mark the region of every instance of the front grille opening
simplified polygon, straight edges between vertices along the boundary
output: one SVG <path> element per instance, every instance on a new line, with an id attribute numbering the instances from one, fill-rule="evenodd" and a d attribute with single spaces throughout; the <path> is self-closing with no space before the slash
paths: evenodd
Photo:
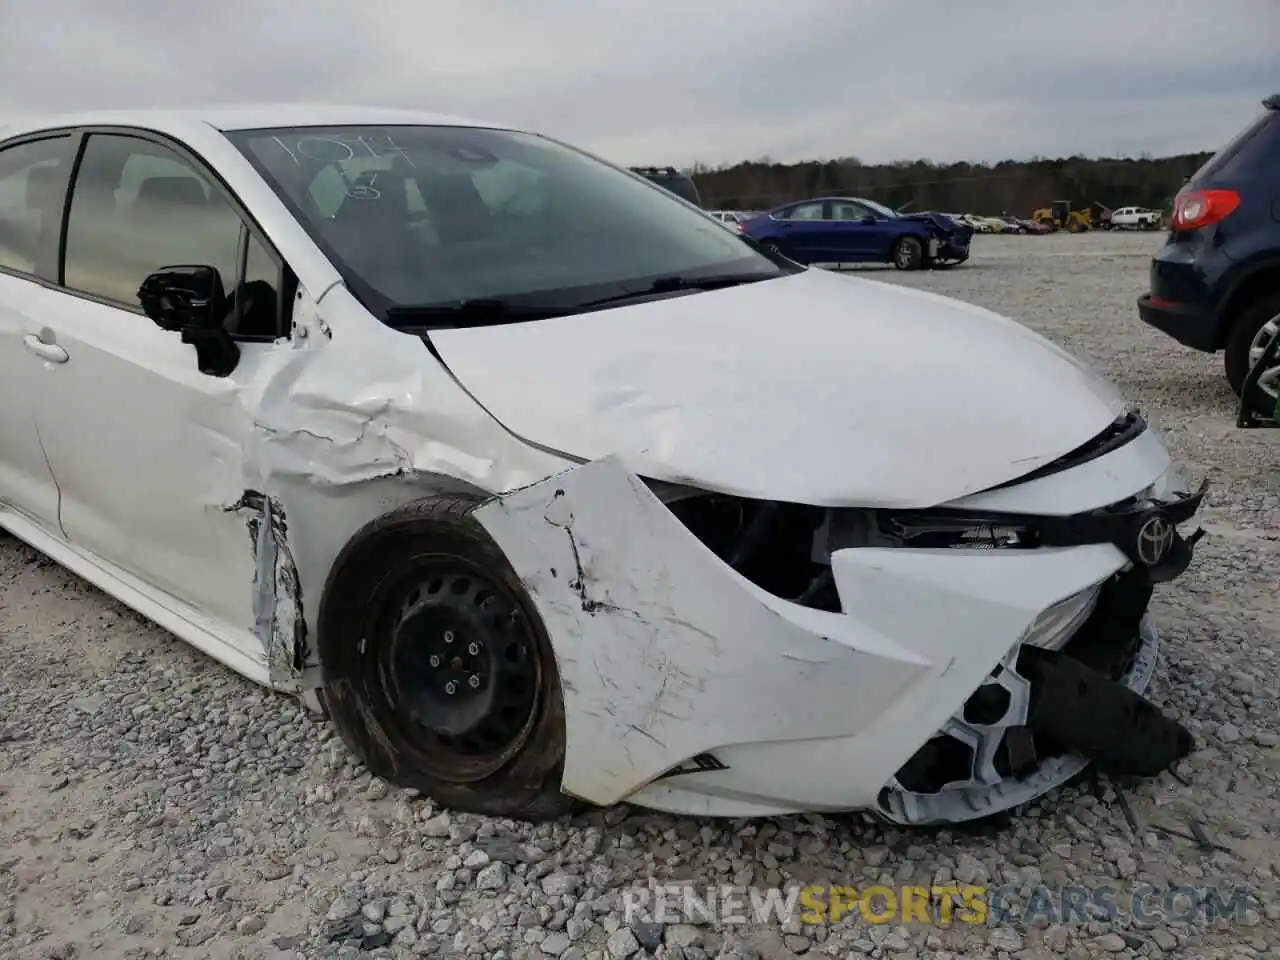
<path id="1" fill-rule="evenodd" d="M 1011 701 L 1011 694 L 1003 685 L 996 683 L 983 683 L 966 701 L 962 714 L 965 721 L 977 725 L 996 725 L 1003 719 L 1008 711 Z"/>
<path id="2" fill-rule="evenodd" d="M 901 786 L 909 792 L 921 794 L 936 794 L 949 785 L 969 781 L 972 777 L 974 754 L 971 746 L 946 733 L 934 737 L 924 744 L 898 772 L 896 778 Z"/>
<path id="3" fill-rule="evenodd" d="M 839 600 L 825 552 L 816 549 L 818 533 L 823 526 L 827 511 L 822 508 L 712 494 L 696 494 L 667 503 L 668 508 L 697 538 L 723 561 L 754 584 L 774 595 L 810 607 L 831 612 L 840 612 Z"/>

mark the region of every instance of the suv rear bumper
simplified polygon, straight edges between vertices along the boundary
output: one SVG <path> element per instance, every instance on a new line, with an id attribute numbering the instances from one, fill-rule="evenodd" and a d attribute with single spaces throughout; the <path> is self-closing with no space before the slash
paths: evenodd
<path id="1" fill-rule="evenodd" d="M 1169 336 L 1185 346 L 1208 353 L 1216 353 L 1216 319 L 1211 312 L 1197 305 L 1178 303 L 1153 297 L 1151 293 L 1138 298 L 1138 309 L 1140 318 L 1143 322 Z"/>

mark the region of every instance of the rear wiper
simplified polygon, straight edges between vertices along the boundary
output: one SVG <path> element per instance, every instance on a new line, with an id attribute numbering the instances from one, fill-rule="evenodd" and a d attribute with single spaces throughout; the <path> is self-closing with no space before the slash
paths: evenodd
<path id="1" fill-rule="evenodd" d="M 775 278 L 782 274 L 758 275 L 731 274 L 690 279 L 680 275 L 661 276 L 645 288 L 626 292 L 574 305 L 576 310 L 584 309 L 672 292 L 687 291 L 707 291 L 751 283 Z"/>
<path id="2" fill-rule="evenodd" d="M 569 311 L 513 304 L 500 298 L 472 298 L 454 302 L 393 305 L 386 310 L 387 321 L 394 326 L 416 326 L 420 325 L 462 327 L 483 326 L 501 322 L 545 319 L 563 315 Z"/>

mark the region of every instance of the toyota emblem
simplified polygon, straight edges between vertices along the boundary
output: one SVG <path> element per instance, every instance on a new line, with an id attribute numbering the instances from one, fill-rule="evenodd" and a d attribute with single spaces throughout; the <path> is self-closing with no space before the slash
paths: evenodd
<path id="1" fill-rule="evenodd" d="M 1176 534 L 1173 524 L 1163 516 L 1157 515 L 1148 519 L 1139 529 L 1136 540 L 1136 548 L 1139 559 L 1148 567 L 1155 567 L 1165 558 L 1173 546 Z"/>

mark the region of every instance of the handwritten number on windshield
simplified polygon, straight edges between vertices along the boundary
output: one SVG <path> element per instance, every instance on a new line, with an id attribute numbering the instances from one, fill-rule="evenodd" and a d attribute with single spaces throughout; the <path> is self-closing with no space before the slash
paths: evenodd
<path id="1" fill-rule="evenodd" d="M 416 170 L 416 165 L 401 146 L 391 136 L 371 137 L 361 134 L 337 134 L 329 136 L 312 135 L 288 140 L 276 136 L 271 139 L 300 167 L 305 159 L 313 162 L 340 164 L 359 159 L 377 159 L 397 156 Z"/>

